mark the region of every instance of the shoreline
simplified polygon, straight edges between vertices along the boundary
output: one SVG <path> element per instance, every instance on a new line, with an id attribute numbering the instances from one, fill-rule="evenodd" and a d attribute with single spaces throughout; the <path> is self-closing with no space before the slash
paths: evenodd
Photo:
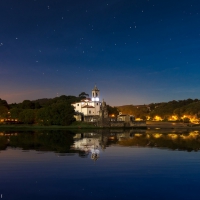
<path id="1" fill-rule="evenodd" d="M 185 123 L 181 122 L 159 122 L 151 121 L 147 121 L 146 124 L 147 125 L 147 129 L 200 129 L 200 124 Z"/>
<path id="2" fill-rule="evenodd" d="M 153 130 L 157 131 L 160 130 L 177 130 L 175 129 L 182 130 L 192 130 L 197 129 L 195 130 L 200 130 L 200 124 L 196 124 L 177 122 L 162 122 L 146 121 L 146 127 L 134 126 L 136 127 L 98 127 L 87 124 L 76 124 L 68 126 L 59 126 L 55 125 L 47 126 L 36 125 L 18 124 L 0 124 L 0 130 L 78 130 L 82 129 L 86 130 L 88 129 L 90 130 L 95 129 L 93 130 L 100 129 L 140 129 Z"/>

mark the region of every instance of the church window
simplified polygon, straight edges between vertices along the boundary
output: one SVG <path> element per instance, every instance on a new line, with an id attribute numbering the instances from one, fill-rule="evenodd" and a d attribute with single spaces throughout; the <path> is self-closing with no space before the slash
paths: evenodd
<path id="1" fill-rule="evenodd" d="M 96 97 L 98 97 L 98 93 L 96 93 Z"/>
<path id="2" fill-rule="evenodd" d="M 93 98 L 94 96 L 94 91 L 93 93 Z"/>
<path id="3" fill-rule="evenodd" d="M 97 104 L 98 106 L 98 103 Z"/>
<path id="4" fill-rule="evenodd" d="M 89 109 L 89 114 L 91 114 L 91 111 Z"/>
<path id="5" fill-rule="evenodd" d="M 76 105 L 79 106 L 79 104 Z"/>

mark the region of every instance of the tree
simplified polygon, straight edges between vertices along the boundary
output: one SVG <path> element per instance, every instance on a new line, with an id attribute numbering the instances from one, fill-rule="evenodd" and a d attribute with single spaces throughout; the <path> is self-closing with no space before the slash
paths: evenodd
<path id="1" fill-rule="evenodd" d="M 6 100 L 2 100 L 0 97 L 0 104 L 1 106 L 5 106 L 5 107 L 9 108 L 9 107 Z"/>
<path id="2" fill-rule="evenodd" d="M 85 93 L 86 92 L 81 92 L 79 95 L 79 97 L 84 98 L 89 97 L 89 94 Z"/>
<path id="3" fill-rule="evenodd" d="M 144 117 L 149 115 L 149 108 L 145 105 L 141 106 L 125 105 L 127 106 L 122 106 L 118 107 L 118 109 L 121 113 L 122 111 L 122 114 L 126 114 L 135 116 L 135 118 L 140 118 L 144 119 L 147 117 Z"/>
<path id="4" fill-rule="evenodd" d="M 183 119 L 184 124 L 185 123 L 190 123 L 190 119 L 186 117 Z"/>
<path id="5" fill-rule="evenodd" d="M 35 104 L 29 100 L 24 100 L 20 105 L 21 108 L 24 109 L 35 109 Z"/>
<path id="6" fill-rule="evenodd" d="M 14 119 L 19 119 L 19 117 L 20 113 L 24 110 L 23 109 L 17 108 L 12 108 L 10 111 L 11 118 Z"/>
<path id="7" fill-rule="evenodd" d="M 55 103 L 51 105 L 51 106 L 43 108 L 39 110 L 38 110 L 36 119 L 39 124 L 48 125 L 69 125 L 74 121 L 75 121 L 74 115 L 75 113 L 73 106 L 69 105 L 71 104 L 63 103 Z"/>
<path id="8" fill-rule="evenodd" d="M 109 115 L 114 115 L 116 116 L 120 113 L 119 112 L 117 108 L 118 107 L 113 107 L 109 105 L 107 105 L 108 116 Z"/>
<path id="9" fill-rule="evenodd" d="M 24 123 L 27 124 L 33 124 L 35 120 L 35 111 L 31 109 L 25 109 L 21 112 L 20 112 L 19 116 L 19 120 Z"/>
<path id="10" fill-rule="evenodd" d="M 8 116 L 8 108 L 6 106 L 0 105 L 0 118 L 7 118 Z"/>
<path id="11" fill-rule="evenodd" d="M 54 104 L 51 106 L 52 118 L 52 124 L 57 125 L 70 125 L 74 120 L 75 122 L 74 113 L 75 115 L 74 107 L 69 104 L 63 103 L 56 103 L 58 104 Z"/>
<path id="12" fill-rule="evenodd" d="M 42 125 L 50 125 L 52 124 L 52 120 L 51 116 L 52 117 L 50 105 L 49 107 L 45 107 L 38 110 L 36 114 L 36 119 L 37 123 L 41 124 Z"/>
<path id="13" fill-rule="evenodd" d="M 8 113 L 9 107 L 6 101 L 1 99 L 0 97 L 0 118 L 7 118 L 8 117 Z"/>

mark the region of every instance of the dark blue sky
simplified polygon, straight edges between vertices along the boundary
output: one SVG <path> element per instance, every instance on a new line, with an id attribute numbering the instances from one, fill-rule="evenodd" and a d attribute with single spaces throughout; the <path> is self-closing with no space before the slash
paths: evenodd
<path id="1" fill-rule="evenodd" d="M 0 0 L 0 98 L 6 100 L 10 103 L 19 102 L 25 99 L 51 98 L 62 95 L 77 95 L 84 91 L 90 94 L 95 83 L 100 90 L 101 99 L 104 98 L 109 105 L 146 104 L 153 102 L 159 102 L 192 98 L 200 98 L 200 66 L 200 0 L 87 0 Z"/>

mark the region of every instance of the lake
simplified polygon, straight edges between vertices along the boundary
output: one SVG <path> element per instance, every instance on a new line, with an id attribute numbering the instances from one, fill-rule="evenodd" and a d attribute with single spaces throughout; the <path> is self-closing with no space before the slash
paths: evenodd
<path id="1" fill-rule="evenodd" d="M 9 200 L 40 199 L 44 200 L 63 199 L 129 199 L 140 200 L 144 199 L 161 200 L 169 199 L 184 200 L 193 200 L 199 199 L 200 171 L 200 133 L 197 131 L 170 131 L 128 130 L 96 130 L 88 132 L 81 131 L 74 133 L 69 131 L 15 132 L 0 132 L 0 198 Z"/>

